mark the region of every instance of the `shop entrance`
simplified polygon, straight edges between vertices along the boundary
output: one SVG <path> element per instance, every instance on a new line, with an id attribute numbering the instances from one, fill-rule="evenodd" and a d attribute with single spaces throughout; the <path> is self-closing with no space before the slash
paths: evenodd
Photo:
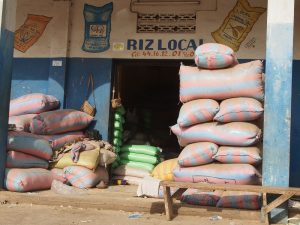
<path id="1" fill-rule="evenodd" d="M 119 60 L 114 63 L 114 81 L 115 95 L 119 94 L 126 111 L 123 138 L 123 144 L 146 144 L 159 147 L 163 149 L 163 155 L 165 159 L 177 157 L 180 151 L 176 136 L 170 133 L 170 127 L 176 123 L 178 115 L 181 105 L 179 99 L 179 70 L 181 61 L 175 60 L 146 60 L 142 61 L 136 60 L 133 61 Z"/>

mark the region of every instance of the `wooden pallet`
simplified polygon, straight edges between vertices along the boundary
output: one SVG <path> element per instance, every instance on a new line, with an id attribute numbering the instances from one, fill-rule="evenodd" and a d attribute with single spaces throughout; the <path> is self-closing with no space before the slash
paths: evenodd
<path id="1" fill-rule="evenodd" d="M 231 191 L 252 192 L 261 193 L 263 197 L 263 205 L 261 209 L 261 222 L 266 223 L 264 224 L 269 224 L 268 217 L 268 213 L 273 209 L 280 205 L 291 198 L 292 196 L 296 195 L 300 195 L 300 188 L 290 188 L 266 186 L 244 185 L 214 184 L 200 183 L 180 182 L 166 181 L 162 181 L 161 184 L 164 190 L 164 200 L 165 206 L 166 216 L 168 220 L 172 220 L 174 215 L 173 208 L 173 198 L 176 198 L 183 194 L 188 188 L 194 189 L 198 189 L 202 191 L 214 191 L 216 190 Z M 276 194 L 281 195 L 268 204 L 267 201 L 267 194 Z M 179 189 L 171 196 L 170 190 L 171 186 Z"/>

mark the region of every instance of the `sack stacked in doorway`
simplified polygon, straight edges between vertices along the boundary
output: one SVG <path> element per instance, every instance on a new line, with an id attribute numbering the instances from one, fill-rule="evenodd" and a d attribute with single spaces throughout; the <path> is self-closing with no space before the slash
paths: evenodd
<path id="1" fill-rule="evenodd" d="M 78 111 L 74 110 L 58 110 L 60 103 L 56 97 L 40 93 L 34 93 L 19 97 L 10 101 L 9 124 L 14 124 L 16 128 L 15 131 L 9 131 L 8 136 L 7 157 L 6 168 L 5 187 L 11 191 L 32 191 L 46 189 L 50 189 L 52 178 L 51 172 L 47 170 L 54 151 L 59 149 L 67 143 L 71 143 L 76 140 L 84 137 L 82 130 L 87 127 L 93 118 Z"/>
<path id="2" fill-rule="evenodd" d="M 113 180 L 126 180 L 130 184 L 134 184 L 138 185 L 145 176 L 149 176 L 153 170 L 156 165 L 160 162 L 160 157 L 161 149 L 157 147 L 146 145 L 123 145 L 120 150 L 120 162 L 121 166 L 118 167 L 113 170 L 114 175 Z"/>
<path id="3" fill-rule="evenodd" d="M 263 84 L 263 66 L 261 61 L 257 60 L 242 64 L 238 64 L 233 52 L 230 48 L 214 44 L 205 44 L 197 48 L 195 60 L 198 67 L 194 67 L 181 65 L 179 73 L 180 77 L 180 99 L 183 104 L 179 113 L 177 124 L 171 127 L 172 132 L 177 136 L 179 144 L 184 148 L 178 158 L 178 166 L 173 170 L 174 180 L 184 182 L 205 182 L 213 184 L 260 184 L 261 175 L 255 167 L 262 161 L 258 145 L 261 139 L 262 131 L 256 124 L 263 113 L 263 107 L 262 102 L 264 97 Z M 217 204 L 221 207 L 226 207 L 231 204 Z M 203 192 L 194 196 L 203 196 Z M 197 199 L 197 202 L 205 202 Z M 182 199 L 191 199 L 185 197 Z"/>
<path id="4" fill-rule="evenodd" d="M 119 154 L 120 154 L 121 148 L 123 144 L 123 137 L 125 118 L 125 113 L 126 113 L 124 108 L 121 104 L 121 106 L 119 106 L 115 109 L 113 121 L 113 130 L 112 134 L 113 138 L 113 146 L 118 157 L 112 165 L 112 168 L 116 168 L 120 165 L 121 165 Z"/>

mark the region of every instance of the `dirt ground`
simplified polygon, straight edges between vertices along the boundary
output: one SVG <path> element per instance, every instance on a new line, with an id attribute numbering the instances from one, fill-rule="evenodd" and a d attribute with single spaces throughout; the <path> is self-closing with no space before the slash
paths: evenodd
<path id="1" fill-rule="evenodd" d="M 259 223 L 252 221 L 241 221 L 219 218 L 219 220 L 212 220 L 212 218 L 206 218 L 195 216 L 187 216 L 179 215 L 171 221 L 166 221 L 165 215 L 161 214 L 150 214 L 135 212 L 130 212 L 106 210 L 89 209 L 77 208 L 69 206 L 70 207 L 56 206 L 44 206 L 28 204 L 2 204 L 0 207 L 0 225 L 103 225 L 101 224 L 110 225 L 141 225 L 139 224 L 152 225 L 184 225 L 206 225 L 210 224 L 223 225 L 256 225 Z"/>

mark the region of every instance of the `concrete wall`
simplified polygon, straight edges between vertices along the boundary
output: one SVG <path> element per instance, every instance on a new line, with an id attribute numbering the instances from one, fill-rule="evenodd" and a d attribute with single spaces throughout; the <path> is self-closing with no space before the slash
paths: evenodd
<path id="1" fill-rule="evenodd" d="M 98 112 L 96 116 L 96 128 L 100 130 L 105 140 L 108 138 L 109 104 L 113 59 L 167 59 L 192 60 L 194 47 L 203 42 L 216 42 L 212 35 L 224 22 L 229 13 L 235 6 L 237 0 L 206 0 L 196 13 L 196 33 L 149 33 L 137 33 L 137 26 L 137 11 L 151 13 L 161 10 L 160 7 L 150 7 L 137 9 L 133 7 L 134 0 L 75 0 L 71 1 L 63 0 L 18 0 L 16 29 L 23 25 L 28 14 L 34 14 L 52 17 L 39 39 L 25 52 L 15 49 L 14 56 L 14 69 L 11 98 L 14 98 L 30 92 L 40 92 L 52 94 L 58 97 L 62 102 L 63 107 L 79 108 L 84 99 L 86 86 L 85 82 L 88 74 L 93 72 L 95 80 L 95 90 Z M 83 11 L 85 3 L 99 7 L 111 2 L 113 3 L 113 11 L 111 17 L 110 48 L 105 51 L 92 53 L 82 50 L 85 32 L 85 23 Z M 300 167 L 296 161 L 300 154 L 296 147 L 300 145 L 300 122 L 298 118 L 300 111 L 299 103 L 300 81 L 298 77 L 300 70 L 300 17 L 300 4 L 297 0 L 295 10 L 296 14 L 295 23 L 293 95 L 291 149 L 292 158 L 291 175 L 291 184 L 300 186 L 300 180 L 295 178 L 300 176 Z M 259 59 L 264 59 L 266 50 L 266 12 L 261 15 L 246 35 L 237 52 L 238 58 L 246 60 Z M 267 0 L 249 0 L 251 6 L 267 8 Z M 181 7 L 168 7 L 169 12 L 183 13 Z M 195 9 L 188 9 L 184 12 L 191 12 Z"/>

